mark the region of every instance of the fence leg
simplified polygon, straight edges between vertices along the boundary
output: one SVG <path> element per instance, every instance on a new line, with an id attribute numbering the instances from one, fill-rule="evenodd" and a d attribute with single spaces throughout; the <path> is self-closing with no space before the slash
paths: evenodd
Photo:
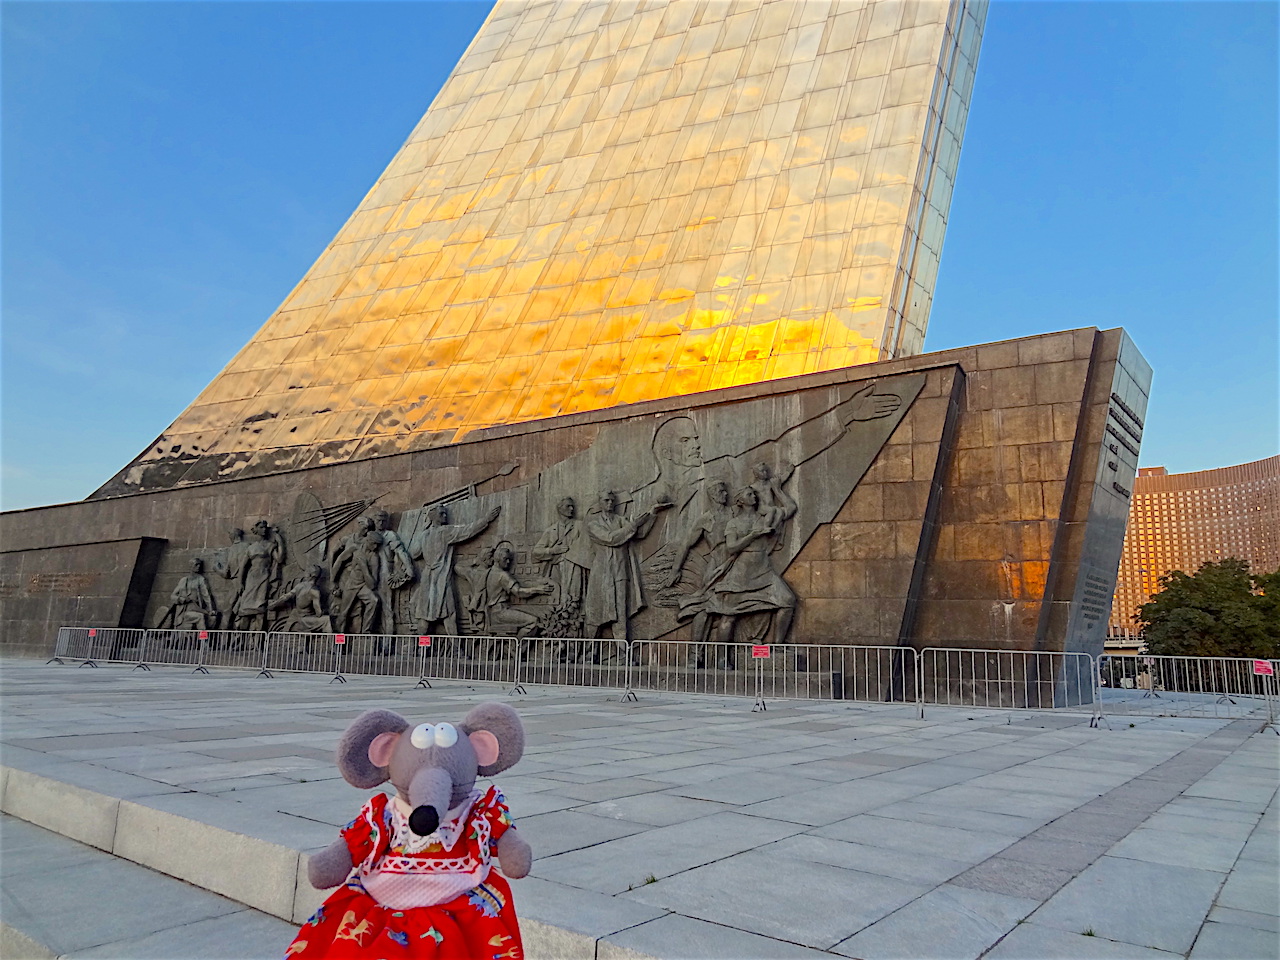
<path id="1" fill-rule="evenodd" d="M 1097 657 L 1090 657 L 1089 662 L 1089 667 L 1093 672 L 1093 715 L 1089 720 L 1089 726 L 1095 730 L 1107 721 L 1102 715 L 1102 664 L 1098 662 Z M 1107 722 L 1107 730 L 1111 730 L 1111 724 Z"/>
<path id="2" fill-rule="evenodd" d="M 756 671 L 756 698 L 752 710 L 753 713 L 767 711 L 767 706 L 764 696 L 763 673 L 763 659 L 755 659 Z"/>
<path id="3" fill-rule="evenodd" d="M 65 628 L 59 630 L 59 634 L 55 644 L 55 651 L 53 657 L 45 663 L 46 665 L 57 663 L 60 665 L 65 665 L 63 658 L 66 647 L 63 642 L 64 632 Z"/>
<path id="4" fill-rule="evenodd" d="M 923 720 L 925 717 L 925 712 L 923 688 L 923 654 L 917 653 L 915 664 L 915 689 L 919 719 Z"/>
<path id="5" fill-rule="evenodd" d="M 139 650 L 138 661 L 133 667 L 131 672 L 141 669 L 146 672 L 150 672 L 150 668 L 145 662 L 146 647 L 149 636 L 149 632 L 145 632 L 139 642 Z"/>
<path id="6" fill-rule="evenodd" d="M 624 675 L 624 692 L 621 698 L 621 702 L 637 702 L 638 700 L 632 686 L 632 642 L 627 640 L 624 655 L 625 660 Z"/>
<path id="7" fill-rule="evenodd" d="M 1280 692 L 1280 677 L 1273 675 L 1269 677 L 1263 677 L 1264 690 L 1268 694 L 1266 698 L 1268 714 L 1267 726 L 1270 726 L 1274 733 L 1280 736 L 1280 725 L 1278 725 L 1275 710 L 1275 705 L 1277 697 L 1277 692 Z"/>
<path id="8" fill-rule="evenodd" d="M 515 651 L 514 684 L 509 695 L 527 695 L 527 691 L 521 682 L 521 677 L 523 662 L 523 641 L 517 636 L 514 640 Z"/>
<path id="9" fill-rule="evenodd" d="M 330 684 L 337 682 L 345 684 L 347 681 L 342 675 L 340 668 L 340 658 L 342 645 L 334 643 L 334 675 L 329 682 Z"/>
<path id="10" fill-rule="evenodd" d="M 196 667 L 192 670 L 192 674 L 200 673 L 208 675 L 209 671 L 205 664 L 205 658 L 208 640 L 204 639 L 199 639 L 199 646 L 198 661 Z"/>
<path id="11" fill-rule="evenodd" d="M 426 675 L 426 653 L 427 647 L 419 645 L 420 674 L 414 689 L 430 689 L 432 687 Z"/>
<path id="12" fill-rule="evenodd" d="M 98 665 L 92 655 L 94 643 L 96 636 L 96 630 L 91 630 L 89 636 L 90 643 L 86 652 L 87 654 L 83 661 L 77 666 L 80 668 L 87 666 L 97 669 Z"/>
<path id="13" fill-rule="evenodd" d="M 264 677 L 273 679 L 273 675 L 268 668 L 268 639 L 265 633 L 262 639 L 262 655 L 261 668 L 257 675 L 259 677 Z"/>

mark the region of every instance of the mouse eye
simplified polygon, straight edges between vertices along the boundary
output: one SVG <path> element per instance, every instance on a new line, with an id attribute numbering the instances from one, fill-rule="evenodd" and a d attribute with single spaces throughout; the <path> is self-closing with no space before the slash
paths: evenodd
<path id="1" fill-rule="evenodd" d="M 435 742 L 436 734 L 436 730 L 431 723 L 423 723 L 415 727 L 411 734 L 411 743 L 415 748 L 422 749 L 429 748 Z"/>
<path id="2" fill-rule="evenodd" d="M 452 746 L 458 741 L 458 733 L 455 727 L 448 723 L 442 723 L 435 728 L 434 741 L 436 745 L 443 748 L 447 748 Z"/>

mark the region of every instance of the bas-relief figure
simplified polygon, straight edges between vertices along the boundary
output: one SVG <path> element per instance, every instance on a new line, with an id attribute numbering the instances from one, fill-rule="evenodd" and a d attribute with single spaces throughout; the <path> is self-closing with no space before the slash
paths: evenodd
<path id="1" fill-rule="evenodd" d="M 798 598 L 773 566 L 770 556 L 780 541 L 784 524 L 796 514 L 797 505 L 770 474 L 766 465 L 760 464 L 756 472 L 757 482 L 740 490 L 735 497 L 735 514 L 725 528 L 727 559 L 720 570 L 710 571 L 706 606 L 695 621 L 694 631 L 696 640 L 705 641 L 710 616 L 721 617 L 717 640 L 732 640 L 734 624 L 742 616 L 755 613 L 772 614 L 771 643 L 780 644 L 787 640 Z M 768 500 L 761 497 L 761 488 L 768 492 Z"/>
<path id="2" fill-rule="evenodd" d="M 331 563 L 332 596 L 335 603 L 341 603 L 336 625 L 339 632 L 360 632 L 348 622 L 346 613 L 352 605 L 346 600 L 368 579 L 352 564 L 360 553 L 362 539 L 375 528 L 372 518 L 360 515 L 355 521 L 355 529 L 343 539 Z"/>
<path id="3" fill-rule="evenodd" d="M 685 564 L 692 550 L 700 541 L 706 544 L 708 552 L 705 558 L 702 576 L 697 582 L 699 587 L 706 586 L 706 573 L 721 564 L 725 558 L 725 529 L 731 515 L 729 484 L 722 480 L 715 480 L 706 487 L 707 507 L 691 527 L 683 541 L 678 543 L 670 573 L 661 586 L 668 588 L 675 587 L 686 578 Z M 695 601 L 693 597 L 688 597 L 680 603 L 682 612 Z"/>
<path id="4" fill-rule="evenodd" d="M 245 541 L 245 531 L 237 526 L 229 531 L 230 545 L 221 559 L 215 561 L 215 571 L 224 578 L 234 582 L 234 592 L 228 607 L 232 621 L 227 626 L 234 627 L 234 613 L 238 605 L 243 587 L 242 578 L 247 555 L 248 545 Z"/>
<path id="5" fill-rule="evenodd" d="M 382 539 L 377 531 L 369 529 L 359 536 L 351 548 L 347 553 L 343 563 L 344 583 L 340 593 L 342 605 L 337 616 L 337 623 L 344 632 L 367 634 L 375 632 L 380 604 L 381 563 L 380 554 Z"/>
<path id="6" fill-rule="evenodd" d="M 279 584 L 285 556 L 285 547 L 282 537 L 264 520 L 259 520 L 251 527 L 255 539 L 248 542 L 239 571 L 240 588 L 232 611 L 233 625 L 236 630 L 266 630 L 268 609 L 272 595 Z"/>
<path id="7" fill-rule="evenodd" d="M 416 572 L 407 547 L 400 536 L 392 529 L 390 514 L 384 509 L 379 509 L 373 516 L 374 529 L 380 534 L 381 542 L 379 553 L 381 568 L 381 577 L 379 587 L 379 633 L 394 634 L 401 632 L 409 624 L 398 624 L 396 618 L 396 606 L 393 599 L 393 591 L 400 589 L 416 579 Z"/>
<path id="8" fill-rule="evenodd" d="M 472 561 L 459 564 L 454 568 L 466 584 L 461 593 L 461 602 L 465 618 L 459 623 L 462 631 L 478 634 L 487 634 L 489 630 L 486 618 L 487 607 L 485 589 L 487 575 L 494 562 L 495 547 L 485 547 Z"/>
<path id="9" fill-rule="evenodd" d="M 324 609 L 324 600 L 321 588 L 323 567 L 314 563 L 293 587 L 270 604 L 272 612 L 292 608 L 285 620 L 283 629 L 288 632 L 329 634 L 333 632 L 331 619 Z"/>
<path id="10" fill-rule="evenodd" d="M 591 564 L 591 549 L 583 534 L 582 524 L 577 515 L 576 501 L 571 497 L 563 497 L 557 505 L 558 519 L 546 529 L 532 551 L 533 559 L 543 564 L 543 574 L 556 585 L 555 602 L 580 607 L 583 601 L 588 570 Z"/>
<path id="11" fill-rule="evenodd" d="M 456 636 L 460 633 L 453 579 L 455 546 L 477 537 L 498 517 L 501 508 L 495 506 L 484 516 L 472 523 L 455 525 L 450 523 L 448 508 L 442 503 L 428 508 L 426 527 L 415 536 L 409 548 L 411 559 L 424 561 L 412 609 L 420 633 L 427 634 L 435 623 L 443 626 L 445 635 Z"/>
<path id="12" fill-rule="evenodd" d="M 157 628 L 163 628 L 168 620 L 174 630 L 207 630 L 216 628 L 219 616 L 208 581 L 204 574 L 204 562 L 200 557 L 192 560 L 191 573 L 181 579 L 170 596 L 170 604 L 166 607 L 157 624 Z"/>
<path id="13" fill-rule="evenodd" d="M 586 520 L 586 533 L 594 548 L 585 592 L 584 617 L 588 635 L 594 638 L 605 627 L 610 627 L 614 639 L 623 647 L 630 641 L 630 619 L 645 606 L 639 561 L 632 549 L 632 541 L 644 538 L 649 533 L 658 512 L 674 505 L 662 499 L 635 517 L 628 519 L 618 515 L 618 495 L 612 491 L 604 491 Z"/>
<path id="14" fill-rule="evenodd" d="M 493 555 L 493 562 L 485 577 L 484 598 L 486 609 L 486 630 L 495 635 L 512 634 L 522 640 L 531 635 L 538 622 L 538 618 L 511 606 L 512 600 L 521 600 L 548 593 L 554 588 L 550 582 L 523 584 L 511 574 L 515 556 L 509 544 L 504 543 L 498 545 Z"/>
<path id="15" fill-rule="evenodd" d="M 741 477 L 753 463 L 766 462 L 784 467 L 784 481 L 796 474 L 796 483 L 805 488 L 798 527 L 783 545 L 781 563 L 783 569 L 819 523 L 829 522 L 922 388 L 926 375 L 913 374 L 839 391 L 834 402 L 800 420 L 788 422 L 786 405 L 780 403 L 765 417 L 707 419 L 706 425 L 715 428 L 716 436 L 711 445 L 691 416 L 670 417 L 653 432 L 651 478 L 633 489 L 633 498 L 640 507 L 666 499 L 677 506 L 661 521 L 641 553 L 646 583 L 654 588 L 658 607 L 679 607 L 686 597 L 671 581 L 676 558 L 702 515 L 706 485 L 716 479 Z"/>

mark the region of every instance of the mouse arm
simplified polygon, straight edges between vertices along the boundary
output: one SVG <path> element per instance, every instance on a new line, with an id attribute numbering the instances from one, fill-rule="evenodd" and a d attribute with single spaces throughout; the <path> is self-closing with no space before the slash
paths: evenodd
<path id="1" fill-rule="evenodd" d="M 350 852 L 344 838 L 339 837 L 325 849 L 310 856 L 308 862 L 308 880 L 315 889 L 328 889 L 340 884 L 348 877 L 353 865 Z"/>
<path id="2" fill-rule="evenodd" d="M 530 845 L 517 832 L 514 828 L 508 828 L 498 840 L 497 851 L 500 868 L 508 878 L 517 879 L 525 877 L 531 869 L 532 855 Z"/>

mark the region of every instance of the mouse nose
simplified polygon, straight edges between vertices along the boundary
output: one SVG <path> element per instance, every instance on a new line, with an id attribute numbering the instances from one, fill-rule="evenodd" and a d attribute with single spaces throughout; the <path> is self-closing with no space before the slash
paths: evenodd
<path id="1" fill-rule="evenodd" d="M 409 819 L 409 827 L 416 834 L 420 836 L 426 836 L 435 832 L 439 825 L 440 820 L 436 809 L 428 804 L 415 808 L 411 813 Z"/>

